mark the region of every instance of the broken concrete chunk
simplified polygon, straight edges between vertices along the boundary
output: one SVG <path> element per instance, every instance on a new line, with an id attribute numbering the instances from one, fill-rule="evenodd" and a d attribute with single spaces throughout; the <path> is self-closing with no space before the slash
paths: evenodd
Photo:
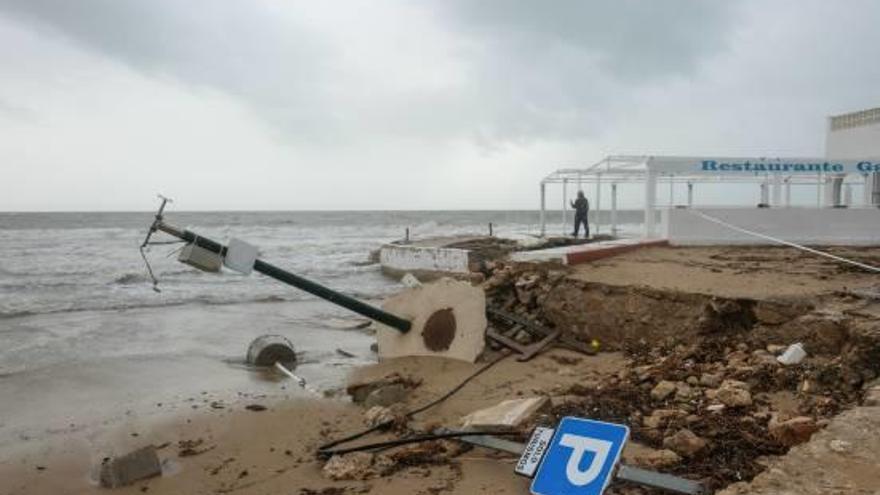
<path id="1" fill-rule="evenodd" d="M 682 382 L 677 384 L 675 396 L 676 400 L 681 401 L 685 401 L 693 399 L 699 397 L 701 394 L 700 390 L 693 387 L 685 383 Z"/>
<path id="2" fill-rule="evenodd" d="M 526 423 L 538 413 L 550 406 L 550 401 L 548 397 L 533 397 L 529 398 L 507 400 L 488 408 L 477 410 L 464 417 L 462 421 L 464 427 L 478 429 L 493 429 L 516 428 Z"/>
<path id="3" fill-rule="evenodd" d="M 710 373 L 705 373 L 701 375 L 699 383 L 704 386 L 709 387 L 718 387 L 722 383 L 724 376 L 722 373 L 718 373 L 714 374 Z"/>
<path id="4" fill-rule="evenodd" d="M 750 393 L 748 389 L 748 385 L 743 382 L 734 380 L 725 380 L 717 390 L 715 394 L 715 399 L 719 401 L 723 404 L 729 407 L 743 407 L 752 405 L 753 401 Z"/>
<path id="5" fill-rule="evenodd" d="M 652 412 L 650 416 L 646 416 L 641 419 L 644 427 L 654 429 L 664 427 L 671 420 L 679 419 L 688 415 L 684 411 L 672 409 L 657 409 Z"/>
<path id="6" fill-rule="evenodd" d="M 766 346 L 766 350 L 770 353 L 774 355 L 778 355 L 782 353 L 786 348 L 786 346 L 777 344 L 769 344 Z"/>
<path id="7" fill-rule="evenodd" d="M 652 399 L 657 400 L 664 400 L 677 391 L 677 387 L 676 383 L 669 381 L 664 380 L 657 384 L 652 390 L 650 395 Z"/>
<path id="8" fill-rule="evenodd" d="M 633 459 L 635 464 L 648 468 L 657 469 L 666 468 L 681 462 L 681 457 L 673 451 L 668 449 L 664 449 L 660 450 L 653 450 L 636 455 Z"/>
<path id="9" fill-rule="evenodd" d="M 369 426 L 376 426 L 380 424 L 392 422 L 399 424 L 405 424 L 407 419 L 402 407 L 403 406 L 389 407 L 376 406 L 367 410 L 364 415 L 365 420 Z"/>
<path id="10" fill-rule="evenodd" d="M 682 429 L 673 435 L 665 438 L 663 441 L 663 446 L 685 457 L 691 457 L 706 447 L 707 442 L 687 429 Z"/>
<path id="11" fill-rule="evenodd" d="M 814 419 L 809 417 L 801 416 L 784 421 L 779 422 L 775 418 L 768 423 L 768 428 L 770 436 L 783 445 L 790 447 L 803 443 L 809 440 L 813 433 L 819 430 L 819 427 Z"/>
<path id="12" fill-rule="evenodd" d="M 120 457 L 105 459 L 101 466 L 99 478 L 101 486 L 108 488 L 127 486 L 137 481 L 161 475 L 162 471 L 161 466 L 155 447 L 151 445 L 142 448 Z"/>

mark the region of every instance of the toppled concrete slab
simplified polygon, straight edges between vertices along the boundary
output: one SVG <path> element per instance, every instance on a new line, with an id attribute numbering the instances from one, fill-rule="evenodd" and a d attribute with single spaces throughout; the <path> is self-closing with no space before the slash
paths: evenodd
<path id="1" fill-rule="evenodd" d="M 411 330 L 405 334 L 380 323 L 376 323 L 379 360 L 405 356 L 434 356 L 473 362 L 483 350 L 487 323 L 485 312 L 485 295 L 482 289 L 465 282 L 448 279 L 442 279 L 435 282 L 408 289 L 386 300 L 382 309 L 412 321 Z"/>
<path id="2" fill-rule="evenodd" d="M 538 413 L 549 408 L 551 400 L 547 397 L 533 397 L 521 399 L 505 400 L 491 407 L 474 411 L 463 418 L 462 423 L 465 428 L 484 429 L 513 429 L 523 425 L 533 418 Z"/>
<path id="3" fill-rule="evenodd" d="M 154 446 L 150 445 L 142 448 L 120 457 L 105 459 L 101 466 L 99 478 L 101 486 L 108 488 L 115 488 L 129 485 L 137 481 L 161 475 L 162 471 L 161 464 Z"/>

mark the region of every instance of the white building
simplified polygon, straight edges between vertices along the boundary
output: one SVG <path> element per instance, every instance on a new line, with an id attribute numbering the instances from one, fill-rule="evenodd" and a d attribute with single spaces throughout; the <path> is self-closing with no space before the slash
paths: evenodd
<path id="1" fill-rule="evenodd" d="M 616 230 L 618 184 L 636 184 L 643 189 L 644 238 L 666 238 L 673 244 L 764 244 L 761 235 L 779 237 L 793 242 L 816 244 L 880 244 L 880 126 L 880 108 L 829 117 L 826 157 L 610 156 L 587 168 L 568 168 L 558 170 L 541 180 L 541 234 L 546 232 L 545 198 L 548 186 L 561 185 L 563 201 L 562 220 L 566 222 L 565 210 L 570 187 L 584 188 L 588 195 L 593 191 L 591 209 L 609 211 L 612 234 Z M 747 198 L 732 207 L 728 202 L 734 194 L 717 194 L 699 204 L 694 203 L 694 189 L 712 184 L 733 190 L 728 184 L 739 184 L 737 191 L 754 186 L 759 198 L 750 205 Z M 792 201 L 792 187 L 810 190 L 813 199 L 804 204 Z M 669 200 L 665 205 L 658 202 L 658 188 L 667 187 Z M 686 202 L 676 202 L 676 189 L 687 188 Z M 603 188 L 609 198 L 601 201 Z"/>
<path id="2" fill-rule="evenodd" d="M 826 139 L 826 156 L 842 158 L 880 158 L 880 107 L 829 117 Z M 880 174 L 874 172 L 865 183 L 864 196 L 864 203 L 875 205 L 880 205 Z"/>

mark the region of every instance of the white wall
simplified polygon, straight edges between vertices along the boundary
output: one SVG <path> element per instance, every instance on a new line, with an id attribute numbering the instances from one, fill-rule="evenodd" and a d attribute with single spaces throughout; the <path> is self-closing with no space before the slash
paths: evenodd
<path id="1" fill-rule="evenodd" d="M 829 129 L 826 140 L 826 156 L 830 158 L 854 159 L 863 158 L 880 158 L 880 122 L 867 125 L 835 130 Z"/>
<path id="2" fill-rule="evenodd" d="M 468 251 L 461 249 L 411 246 L 392 244 L 386 244 L 380 250 L 380 263 L 383 268 L 405 272 L 406 271 L 445 272 L 454 273 L 468 273 Z"/>
<path id="3" fill-rule="evenodd" d="M 826 156 L 836 158 L 871 158 L 880 157 L 880 122 L 873 122 L 857 126 L 837 129 L 833 129 L 830 120 L 826 137 Z M 869 205 L 877 202 L 873 185 L 873 178 L 869 177 L 865 184 L 862 204 Z M 867 112 L 876 117 L 877 113 L 876 109 Z"/>
<path id="4" fill-rule="evenodd" d="M 693 212 L 699 211 L 741 228 L 800 244 L 819 245 L 880 245 L 880 212 L 877 208 L 849 209 L 778 208 L 701 208 L 694 211 L 688 209 L 666 209 L 662 211 L 662 230 L 671 245 L 702 245 L 735 244 L 769 245 L 774 243 L 729 229 L 700 217 Z"/>

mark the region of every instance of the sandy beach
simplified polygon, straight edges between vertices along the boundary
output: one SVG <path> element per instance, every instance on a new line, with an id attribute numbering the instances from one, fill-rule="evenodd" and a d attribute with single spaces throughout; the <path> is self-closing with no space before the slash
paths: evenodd
<path id="1" fill-rule="evenodd" d="M 491 302 L 569 326 L 577 333 L 600 339 L 604 351 L 593 357 L 555 348 L 526 363 L 507 358 L 436 407 L 409 420 L 402 431 L 387 431 L 360 441 L 375 441 L 439 427 L 458 428 L 463 415 L 509 398 L 550 396 L 552 407 L 541 422 L 569 413 L 629 423 L 635 435 L 624 454 L 624 462 L 656 468 L 665 436 L 684 425 L 709 439 L 705 462 L 684 456 L 660 469 L 723 488 L 736 480 L 725 473 L 725 463 L 757 477 L 755 491 L 767 473 L 777 477 L 790 456 L 831 455 L 834 463 L 850 468 L 824 476 L 854 491 L 876 485 L 876 462 L 868 453 L 878 441 L 876 431 L 852 428 L 852 422 L 878 421 L 877 408 L 859 406 L 878 371 L 874 362 L 880 302 L 858 292 L 875 289 L 874 276 L 839 268 L 835 263 L 776 248 L 652 248 L 577 267 L 499 264 L 483 283 Z M 79 366 L 62 373 L 68 381 L 93 383 L 91 388 L 66 389 L 57 372 L 22 384 L 12 374 L 0 380 L 5 400 L 0 479 L 7 480 L 1 493 L 110 493 L 96 484 L 96 468 L 105 456 L 118 455 L 143 445 L 157 445 L 164 475 L 112 491 L 118 493 L 300 493 L 304 494 L 383 493 L 527 493 L 528 480 L 512 474 L 514 456 L 480 448 L 468 449 L 451 440 L 427 454 L 414 446 L 390 450 L 400 464 L 385 473 L 344 480 L 329 479 L 316 455 L 317 446 L 369 426 L 365 408 L 345 395 L 346 384 L 379 382 L 397 375 L 415 384 L 391 411 L 411 410 L 439 396 L 499 354 L 491 350 L 476 364 L 433 358 L 404 358 L 376 363 L 368 347 L 374 338 L 359 330 L 332 330 L 325 328 L 291 332 L 291 340 L 310 357 L 296 370 L 322 392 L 312 395 L 276 374 L 252 371 L 239 364 L 198 355 L 145 362 L 123 357 L 112 372 Z M 722 448 L 718 439 L 744 429 L 765 436 L 775 420 L 805 415 L 834 434 L 849 450 L 837 452 L 810 441 L 791 450 L 769 436 L 756 444 L 733 442 Z M 262 304 L 218 311 L 206 321 L 202 309 L 180 308 L 173 320 L 244 331 L 250 310 L 282 320 L 296 317 L 295 305 Z M 738 379 L 751 391 L 750 405 L 713 416 L 702 393 L 717 394 L 716 385 L 705 386 L 699 373 Z M 768 362 L 769 350 L 796 339 L 807 343 L 809 366 L 794 372 Z M 647 420 L 659 409 L 680 410 L 683 416 L 659 430 Z M 680 390 L 661 402 L 652 395 L 659 382 L 667 380 Z M 880 254 L 876 250 L 857 249 L 840 252 L 869 262 Z M 614 484 L 608 493 L 654 493 L 626 484 Z M 738 311 L 747 311 L 748 328 L 723 327 L 724 322 L 739 321 Z M 104 320 L 109 328 L 120 323 L 111 314 L 81 315 Z M 707 355 L 681 369 L 695 350 Z M 359 357 L 352 359 L 334 353 L 341 346 Z M 595 291 L 603 293 L 603 306 L 593 305 Z M 529 280 L 531 289 L 506 281 Z M 587 317 L 579 320 L 576 304 Z"/>

